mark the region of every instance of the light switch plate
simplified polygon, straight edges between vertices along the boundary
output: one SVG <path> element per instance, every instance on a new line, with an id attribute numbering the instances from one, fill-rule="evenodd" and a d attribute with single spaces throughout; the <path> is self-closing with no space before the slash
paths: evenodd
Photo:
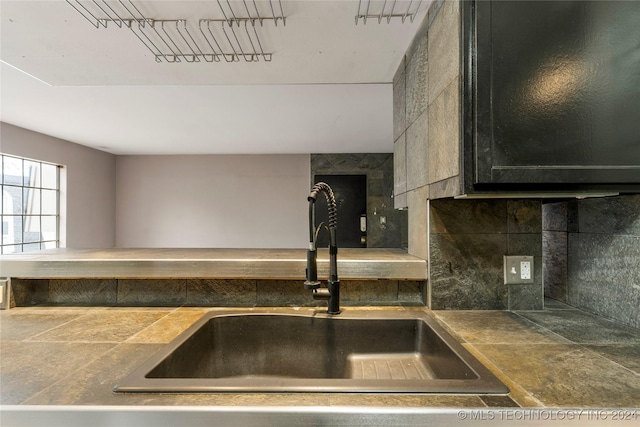
<path id="1" fill-rule="evenodd" d="M 6 279 L 0 278 L 0 310 L 9 309 L 10 305 L 10 299 L 11 295 L 10 288 L 10 279 Z"/>
<path id="2" fill-rule="evenodd" d="M 534 256 L 504 256 L 504 284 L 529 284 L 534 283 Z"/>

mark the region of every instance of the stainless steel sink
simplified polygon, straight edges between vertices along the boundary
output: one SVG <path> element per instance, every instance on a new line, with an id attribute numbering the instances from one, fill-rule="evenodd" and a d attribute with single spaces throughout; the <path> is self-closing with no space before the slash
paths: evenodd
<path id="1" fill-rule="evenodd" d="M 333 318 L 311 311 L 307 314 L 283 314 L 268 310 L 262 313 L 208 313 L 113 389 L 117 392 L 171 392 L 180 393 L 203 392 L 399 392 L 422 393 L 508 393 L 508 389 L 486 368 L 457 342 L 429 316 L 422 311 L 406 312 L 399 310 L 377 311 L 349 311 Z"/>

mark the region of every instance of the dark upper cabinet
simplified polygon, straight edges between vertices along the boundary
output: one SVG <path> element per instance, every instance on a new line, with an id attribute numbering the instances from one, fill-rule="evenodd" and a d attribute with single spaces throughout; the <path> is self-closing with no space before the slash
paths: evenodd
<path id="1" fill-rule="evenodd" d="M 464 2 L 462 6 L 463 37 L 464 185 L 466 192 L 475 192 L 510 189 L 563 190 L 600 189 L 640 192 L 640 1 L 478 1 Z"/>

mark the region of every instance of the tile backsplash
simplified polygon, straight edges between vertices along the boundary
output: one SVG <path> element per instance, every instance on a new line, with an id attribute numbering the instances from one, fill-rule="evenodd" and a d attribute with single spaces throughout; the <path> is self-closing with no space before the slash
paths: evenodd
<path id="1" fill-rule="evenodd" d="M 311 291 L 303 288 L 303 280 L 200 279 L 12 279 L 12 305 L 19 306 L 56 305 L 61 306 L 111 306 L 134 307 L 150 306 L 163 307 L 196 306 L 214 307 L 325 306 L 327 301 L 314 301 Z M 397 305 L 419 306 L 424 305 L 425 283 L 421 281 L 389 280 L 342 280 L 341 285 L 341 304 L 346 306 Z"/>
<path id="2" fill-rule="evenodd" d="M 543 304 L 542 281 L 541 202 L 537 200 L 511 200 L 501 199 L 463 200 L 444 199 L 430 201 L 429 218 L 429 256 L 431 309 L 493 309 L 532 310 L 541 309 Z M 503 255 L 534 255 L 534 283 L 525 285 L 503 285 Z"/>
<path id="3" fill-rule="evenodd" d="M 570 305 L 636 327 L 640 326 L 640 195 L 622 195 L 622 196 L 543 204 L 544 221 L 545 268 L 544 272 L 545 292 L 549 296 L 566 302 Z"/>

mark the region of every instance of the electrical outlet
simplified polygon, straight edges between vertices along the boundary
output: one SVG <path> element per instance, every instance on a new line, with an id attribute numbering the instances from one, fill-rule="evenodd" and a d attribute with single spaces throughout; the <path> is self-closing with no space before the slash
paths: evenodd
<path id="1" fill-rule="evenodd" d="M 528 261 L 521 261 L 520 264 L 520 277 L 522 280 L 526 280 L 531 279 L 531 263 Z"/>
<path id="2" fill-rule="evenodd" d="M 504 256 L 504 284 L 528 284 L 533 283 L 533 264 L 534 256 Z"/>

